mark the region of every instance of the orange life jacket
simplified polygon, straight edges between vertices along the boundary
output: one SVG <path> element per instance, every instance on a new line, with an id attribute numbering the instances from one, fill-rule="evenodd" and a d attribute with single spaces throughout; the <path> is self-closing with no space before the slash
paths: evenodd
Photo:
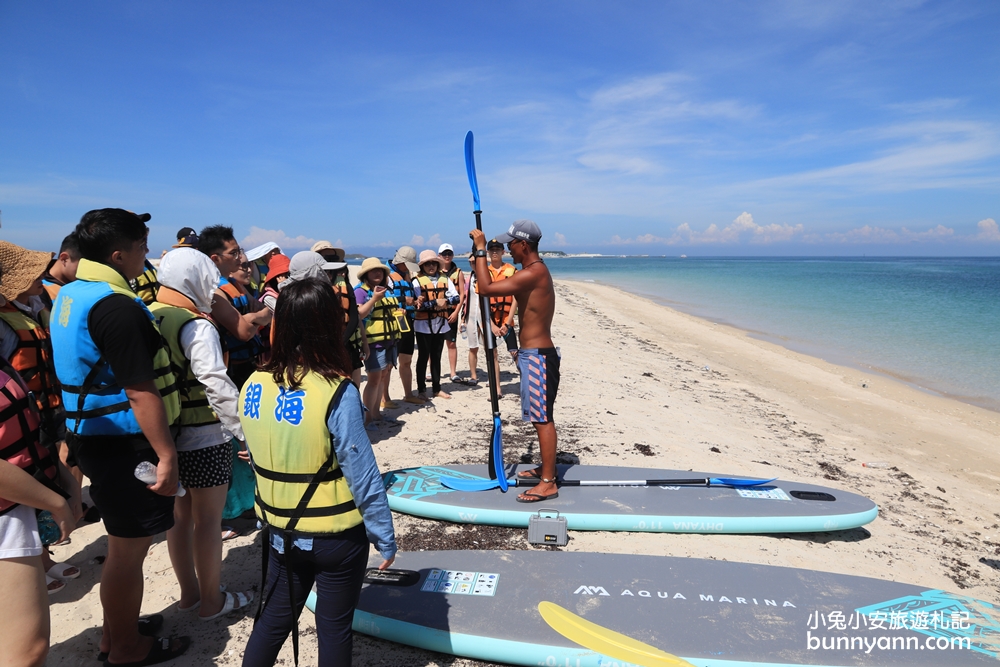
<path id="1" fill-rule="evenodd" d="M 24 380 L 35 397 L 39 410 L 58 408 L 62 404 L 60 387 L 55 375 L 50 339 L 45 327 L 23 312 L 12 303 L 8 302 L 0 308 L 0 316 L 14 331 L 18 338 L 17 347 L 9 360 L 11 364 Z"/>
<path id="2" fill-rule="evenodd" d="M 440 273 L 434 279 L 421 273 L 416 277 L 421 290 L 421 296 L 425 302 L 433 302 L 439 299 L 445 299 L 447 291 L 448 279 L 444 274 Z M 435 317 L 442 317 L 446 318 L 450 313 L 452 307 L 446 304 L 443 308 L 436 305 L 431 309 L 418 309 L 415 314 L 415 320 L 428 320 Z"/>
<path id="3" fill-rule="evenodd" d="M 5 362 L 0 362 L 0 458 L 21 468 L 50 488 L 54 488 L 57 475 L 56 464 L 39 442 L 39 417 L 30 402 L 30 398 L 27 391 L 20 381 L 15 370 Z M 0 497 L 0 515 L 18 505 L 14 502 Z"/>
<path id="4" fill-rule="evenodd" d="M 496 326 L 501 327 L 504 325 L 513 305 L 514 299 L 512 295 L 504 296 L 490 297 L 490 303 L 491 319 Z M 511 264 L 504 263 L 500 268 L 494 268 L 491 264 L 487 264 L 491 274 L 492 282 L 496 282 L 513 276 L 517 269 Z M 478 282 L 475 287 L 477 295 L 478 293 Z"/>

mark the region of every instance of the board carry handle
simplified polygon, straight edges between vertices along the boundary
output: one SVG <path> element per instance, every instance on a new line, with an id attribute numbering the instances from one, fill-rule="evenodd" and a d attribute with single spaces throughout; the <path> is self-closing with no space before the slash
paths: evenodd
<path id="1" fill-rule="evenodd" d="M 404 587 L 416 584 L 420 578 L 420 573 L 412 570 L 394 569 L 379 570 L 378 568 L 368 568 L 365 573 L 363 583 L 379 585 L 396 586 Z"/>
<path id="2" fill-rule="evenodd" d="M 836 497 L 831 494 L 823 492 L 792 490 L 788 493 L 794 498 L 807 501 L 821 501 L 828 502 L 835 501 Z"/>
<path id="3" fill-rule="evenodd" d="M 559 510 L 542 508 L 535 513 L 538 518 L 542 518 L 542 512 L 546 512 L 549 513 L 546 518 L 559 518 L 560 514 Z M 554 516 L 551 514 L 554 513 Z"/>

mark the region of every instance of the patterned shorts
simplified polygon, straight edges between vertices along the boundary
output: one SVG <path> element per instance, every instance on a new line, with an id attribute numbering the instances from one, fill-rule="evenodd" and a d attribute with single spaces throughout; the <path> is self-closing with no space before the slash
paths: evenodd
<path id="1" fill-rule="evenodd" d="M 192 451 L 178 451 L 179 476 L 180 484 L 186 488 L 208 488 L 230 484 L 232 473 L 232 448 L 229 441 L 221 444 Z"/>
<path id="2" fill-rule="evenodd" d="M 518 352 L 517 362 L 520 373 L 520 390 L 522 413 L 522 420 L 534 423 L 547 423 L 553 421 L 554 405 L 558 389 L 560 376 L 560 355 L 557 348 L 548 348 L 526 349 L 522 348 Z"/>

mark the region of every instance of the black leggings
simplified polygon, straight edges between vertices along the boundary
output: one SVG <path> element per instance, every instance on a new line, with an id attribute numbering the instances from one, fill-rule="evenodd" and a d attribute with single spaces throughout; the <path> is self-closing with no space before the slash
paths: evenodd
<path id="1" fill-rule="evenodd" d="M 270 667 L 274 665 L 280 650 L 298 618 L 315 582 L 317 590 L 315 617 L 320 667 L 333 667 L 351 664 L 353 615 L 360 593 L 367 562 L 369 547 L 365 530 L 362 524 L 334 536 L 313 537 L 313 550 L 305 552 L 295 549 L 291 573 L 286 569 L 283 557 L 267 544 L 261 546 L 269 551 L 268 578 L 263 595 L 271 594 L 259 619 L 254 626 L 244 653 L 242 667 Z M 288 575 L 293 579 L 295 600 L 289 601 Z M 268 532 L 263 530 L 262 534 L 267 540 Z"/>
<path id="2" fill-rule="evenodd" d="M 415 332 L 418 349 L 416 376 L 418 393 L 424 394 L 426 390 L 426 382 L 425 378 L 428 359 L 430 360 L 430 365 L 432 381 L 432 387 L 434 394 L 440 393 L 441 387 L 440 377 L 441 371 L 441 357 L 445 339 L 445 333 L 429 334 Z"/>

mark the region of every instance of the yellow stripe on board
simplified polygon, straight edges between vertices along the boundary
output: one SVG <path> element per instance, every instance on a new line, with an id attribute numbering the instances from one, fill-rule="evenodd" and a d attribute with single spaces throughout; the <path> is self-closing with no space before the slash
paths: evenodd
<path id="1" fill-rule="evenodd" d="M 544 601 L 539 603 L 538 609 L 545 622 L 562 636 L 586 648 L 611 658 L 624 661 L 642 667 L 694 667 L 690 662 L 622 634 L 595 624 L 551 602 Z"/>

